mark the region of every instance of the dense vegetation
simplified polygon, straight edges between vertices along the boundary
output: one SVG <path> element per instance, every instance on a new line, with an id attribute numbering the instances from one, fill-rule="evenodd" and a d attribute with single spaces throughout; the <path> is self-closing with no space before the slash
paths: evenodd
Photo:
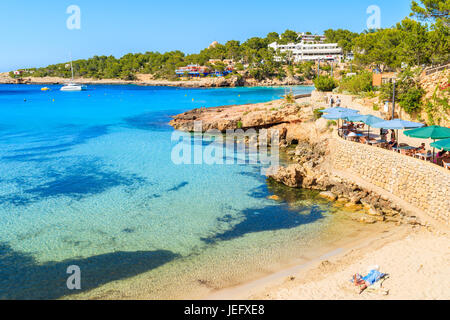
<path id="1" fill-rule="evenodd" d="M 331 78 L 322 74 L 331 70 L 331 66 L 322 63 L 321 67 L 322 73 L 318 75 L 316 64 L 312 62 L 294 63 L 288 53 L 276 52 L 267 46 L 274 41 L 283 44 L 301 41 L 298 34 L 290 29 L 281 34 L 272 31 L 265 38 L 253 37 L 242 43 L 234 40 L 207 48 L 196 54 L 187 55 L 180 51 L 173 51 L 164 53 L 154 52 L 128 54 L 118 59 L 112 56 L 98 56 L 85 60 L 73 61 L 75 76 L 101 79 L 106 78 L 118 78 L 128 80 L 134 80 L 137 74 L 151 74 L 156 79 L 160 78 L 176 80 L 175 69 L 190 64 L 208 65 L 219 71 L 226 67 L 220 63 L 210 66 L 209 59 L 232 59 L 237 62 L 235 72 L 258 79 L 295 77 L 299 80 L 314 80 L 318 89 L 331 90 L 338 84 Z M 403 71 L 434 64 L 440 64 L 450 60 L 449 31 L 449 22 L 450 0 L 421 0 L 419 4 L 414 0 L 411 5 L 411 15 L 393 27 L 386 29 L 364 31 L 360 34 L 341 29 L 335 30 L 329 29 L 324 32 L 328 42 L 338 43 L 343 49 L 345 56 L 353 51 L 355 58 L 351 63 L 351 69 L 358 74 L 349 78 L 344 76 L 351 70 L 343 70 L 344 77 L 339 84 L 340 89 L 354 94 L 373 91 L 370 74 L 366 69 L 377 69 L 381 71 Z M 409 112 L 414 112 L 420 109 L 419 100 L 423 93 L 416 83 L 413 84 L 406 78 L 399 81 L 399 96 L 403 98 L 401 105 Z M 67 78 L 71 76 L 70 67 L 65 63 L 37 69 L 29 69 L 22 76 L 54 76 Z M 390 88 L 382 88 L 382 92 Z"/>
<path id="2" fill-rule="evenodd" d="M 356 34 L 346 30 L 328 30 L 324 32 L 330 42 L 337 42 L 347 53 L 351 51 L 355 54 L 354 67 L 357 71 L 357 75 L 342 78 L 339 84 L 339 91 L 355 94 L 369 94 L 374 96 L 371 73 L 363 69 L 367 68 L 377 69 L 382 72 L 389 71 L 394 71 L 398 72 L 396 84 L 396 100 L 403 110 L 433 125 L 440 122 L 442 115 L 449 113 L 448 94 L 449 88 L 441 89 L 437 87 L 432 99 L 424 101 L 425 90 L 419 85 L 419 76 L 424 67 L 446 63 L 450 62 L 449 24 L 450 0 L 423 0 L 418 3 L 413 0 L 411 17 L 406 18 L 392 28 L 377 30 L 369 30 L 360 34 Z M 380 88 L 378 94 L 380 102 L 391 101 L 393 94 L 393 83 L 386 83 Z M 425 119 L 420 118 L 420 111 L 425 110 L 429 118 Z"/>
<path id="3" fill-rule="evenodd" d="M 148 52 L 144 54 L 128 54 L 118 59 L 112 56 L 98 56 L 85 60 L 78 60 L 73 62 L 75 76 L 93 78 L 119 78 L 132 81 L 137 73 L 151 74 L 158 78 L 175 79 L 175 68 L 192 64 L 208 65 L 209 59 L 232 59 L 239 62 L 237 69 L 243 69 L 243 64 L 248 65 L 247 71 L 254 77 L 258 79 L 275 76 L 284 73 L 281 62 L 275 62 L 275 52 L 267 45 L 279 38 L 278 34 L 273 32 L 268 34 L 266 38 L 252 37 L 242 44 L 238 41 L 230 40 L 225 45 L 220 44 L 203 50 L 199 53 L 187 55 L 180 51 L 173 51 L 164 53 L 154 52 Z M 41 77 L 50 76 L 63 77 L 67 78 L 71 76 L 70 68 L 65 62 L 43 68 L 26 70 L 32 71 L 33 76 Z M 282 39 L 287 39 L 292 32 L 281 34 Z M 23 76 L 31 76 L 31 72 L 26 72 Z M 213 68 L 220 70 L 220 63 Z"/>
<path id="4" fill-rule="evenodd" d="M 316 77 L 314 80 L 314 84 L 317 90 L 327 92 L 327 91 L 331 91 L 337 87 L 337 83 L 336 83 L 335 79 L 330 76 L 321 76 L 323 75 Z"/>
<path id="5" fill-rule="evenodd" d="M 341 92 L 348 92 L 354 94 L 358 94 L 364 92 L 369 92 L 373 90 L 372 81 L 372 73 L 369 72 L 365 70 L 353 76 L 344 77 L 341 81 L 339 86 Z"/>

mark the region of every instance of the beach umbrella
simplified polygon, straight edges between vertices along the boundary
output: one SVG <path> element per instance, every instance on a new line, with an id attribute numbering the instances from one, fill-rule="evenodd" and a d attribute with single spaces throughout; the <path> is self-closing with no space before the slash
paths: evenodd
<path id="1" fill-rule="evenodd" d="M 399 144 L 398 135 L 398 130 L 413 129 L 417 128 L 424 127 L 424 124 L 415 122 L 398 119 L 394 119 L 392 120 L 379 122 L 372 125 L 372 127 L 377 128 L 381 128 L 388 129 L 397 130 L 397 135 L 396 133 L 397 141 L 397 145 Z"/>
<path id="2" fill-rule="evenodd" d="M 325 112 L 327 113 L 323 116 L 322 117 L 328 116 L 327 119 L 345 119 L 348 117 L 358 115 L 358 111 L 357 111 L 349 109 L 347 110 L 337 110 L 330 112 Z"/>
<path id="3" fill-rule="evenodd" d="M 405 131 L 404 134 L 411 137 L 425 139 L 431 139 L 435 140 L 440 139 L 445 139 L 450 138 L 450 128 L 439 126 L 427 126 L 429 127 L 424 127 L 416 129 Z"/>
<path id="4" fill-rule="evenodd" d="M 371 115 L 352 115 L 346 118 L 347 121 L 358 122 L 362 122 L 370 126 L 371 126 L 376 123 L 385 121 L 384 119 Z"/>
<path id="5" fill-rule="evenodd" d="M 329 108 L 321 110 L 318 111 L 322 113 L 333 114 L 333 115 L 325 119 L 335 120 L 344 119 L 343 117 L 339 117 L 337 116 L 342 116 L 346 113 L 353 114 L 357 114 L 360 112 L 357 110 L 347 108 L 339 107 L 334 107 L 333 108 Z"/>
<path id="6" fill-rule="evenodd" d="M 433 139 L 435 143 L 436 139 L 445 139 L 450 138 L 450 128 L 439 126 L 429 126 L 427 127 L 426 127 L 410 130 L 404 132 L 405 135 L 416 138 L 427 139 Z M 435 149 L 433 146 L 433 161 L 435 158 Z"/>
<path id="7" fill-rule="evenodd" d="M 334 108 L 329 108 L 321 110 L 319 110 L 319 112 L 324 113 L 344 112 L 350 112 L 359 113 L 359 111 L 357 110 L 347 108 L 339 107 L 332 107 Z"/>
<path id="8" fill-rule="evenodd" d="M 368 137 L 370 137 L 370 127 L 374 124 L 376 123 L 385 121 L 384 119 L 371 115 L 352 115 L 346 118 L 347 121 L 358 122 L 362 122 L 368 125 Z"/>
<path id="9" fill-rule="evenodd" d="M 442 149 L 446 151 L 450 151 L 450 139 L 443 139 L 445 140 L 440 140 L 431 144 L 431 146 L 438 149 Z"/>
<path id="10" fill-rule="evenodd" d="M 353 113 L 341 112 L 334 112 L 332 113 L 326 114 L 321 117 L 330 120 L 334 120 L 345 119 L 349 116 L 354 114 Z"/>
<path id="11" fill-rule="evenodd" d="M 425 125 L 421 123 L 413 122 L 399 119 L 395 119 L 393 120 L 378 122 L 373 124 L 372 127 L 376 128 L 380 128 L 398 130 L 411 129 L 420 128 L 424 126 Z"/>
<path id="12" fill-rule="evenodd" d="M 345 119 L 350 116 L 352 115 L 356 115 L 357 113 L 354 111 L 335 111 L 324 115 L 321 117 L 330 120 L 338 120 L 338 122 L 339 122 L 340 119 Z M 339 123 L 338 124 L 338 128 L 340 127 Z"/>

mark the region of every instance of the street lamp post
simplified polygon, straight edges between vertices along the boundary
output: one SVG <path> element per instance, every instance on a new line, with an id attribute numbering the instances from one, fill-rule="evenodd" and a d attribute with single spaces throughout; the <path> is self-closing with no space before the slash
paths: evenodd
<path id="1" fill-rule="evenodd" d="M 395 96 L 396 86 L 396 80 L 394 77 L 393 82 L 393 94 L 392 111 L 392 119 L 394 119 L 395 113 L 395 102 L 396 94 Z"/>

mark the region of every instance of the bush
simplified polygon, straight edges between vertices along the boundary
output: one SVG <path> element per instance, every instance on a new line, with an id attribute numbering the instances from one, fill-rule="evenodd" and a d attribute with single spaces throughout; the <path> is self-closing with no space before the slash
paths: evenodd
<path id="1" fill-rule="evenodd" d="M 295 99 L 293 94 L 292 92 L 285 95 L 285 101 L 288 103 L 295 103 Z"/>
<path id="2" fill-rule="evenodd" d="M 336 81 L 331 77 L 327 76 L 319 76 L 314 79 L 314 84 L 317 90 L 324 92 L 331 91 L 337 87 Z"/>
<path id="3" fill-rule="evenodd" d="M 406 92 L 402 94 L 399 98 L 399 105 L 409 114 L 411 114 L 421 110 L 421 101 L 423 94 L 424 96 L 424 91 L 422 88 L 412 87 Z"/>
<path id="4" fill-rule="evenodd" d="M 238 71 L 243 71 L 244 69 L 244 67 L 242 63 L 238 63 L 235 65 L 235 69 Z"/>
<path id="5" fill-rule="evenodd" d="M 320 66 L 320 70 L 329 72 L 330 70 L 331 72 L 331 65 L 325 64 L 326 65 L 322 65 Z"/>
<path id="6" fill-rule="evenodd" d="M 313 111 L 314 119 L 317 120 L 321 118 L 322 117 L 322 113 L 321 111 L 325 109 L 323 108 L 319 108 L 321 109 L 316 109 Z"/>
<path id="7" fill-rule="evenodd" d="M 328 120 L 327 124 L 327 128 L 329 128 L 331 126 L 336 126 L 337 124 L 337 122 L 333 120 Z"/>
<path id="8" fill-rule="evenodd" d="M 356 94 L 364 92 L 370 92 L 373 90 L 372 81 L 372 75 L 369 71 L 364 71 L 354 76 L 348 77 L 343 78 L 340 83 L 340 91 L 347 91 L 353 94 Z"/>

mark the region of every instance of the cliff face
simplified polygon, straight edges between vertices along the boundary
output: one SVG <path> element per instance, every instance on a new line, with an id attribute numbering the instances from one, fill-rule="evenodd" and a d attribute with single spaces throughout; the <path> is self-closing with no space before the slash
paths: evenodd
<path id="1" fill-rule="evenodd" d="M 420 118 L 426 120 L 428 124 L 436 124 L 444 126 L 450 126 L 450 109 L 448 105 L 450 97 L 449 83 L 450 75 L 450 69 L 448 69 L 443 71 L 434 73 L 430 75 L 421 77 L 420 84 L 425 91 L 425 95 L 423 98 L 423 102 L 425 106 L 424 110 L 421 111 Z"/>
<path id="2" fill-rule="evenodd" d="M 9 84 L 16 83 L 16 81 L 9 76 L 9 73 L 0 73 L 0 84 Z"/>
<path id="3" fill-rule="evenodd" d="M 424 99 L 427 100 L 431 98 L 438 87 L 443 87 L 447 84 L 448 84 L 450 76 L 450 69 L 448 69 L 443 71 L 434 73 L 429 75 L 423 75 L 420 80 L 420 84 L 423 89 L 424 89 L 426 93 L 425 94 Z M 448 98 L 448 94 L 447 92 L 447 96 Z"/>

